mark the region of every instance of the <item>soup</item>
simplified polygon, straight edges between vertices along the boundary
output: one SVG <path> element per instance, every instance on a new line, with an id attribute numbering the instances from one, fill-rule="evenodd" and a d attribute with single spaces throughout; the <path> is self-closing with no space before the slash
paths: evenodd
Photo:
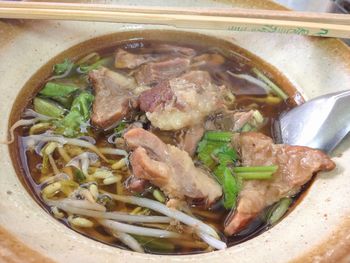
<path id="1" fill-rule="evenodd" d="M 22 169 L 33 194 L 50 214 L 76 231 L 94 239 L 111 245 L 140 252 L 163 254 L 182 254 L 208 252 L 236 244 L 253 237 L 274 225 L 286 214 L 315 172 L 334 169 L 334 163 L 322 152 L 305 147 L 274 144 L 271 133 L 273 121 L 283 112 L 294 106 L 295 93 L 288 92 L 275 84 L 274 74 L 265 70 L 247 54 L 201 45 L 185 45 L 163 41 L 141 40 L 128 41 L 81 56 L 77 59 L 67 58 L 55 65 L 51 76 L 43 82 L 28 104 L 23 106 L 23 118 L 12 126 L 11 133 L 15 128 Z"/>

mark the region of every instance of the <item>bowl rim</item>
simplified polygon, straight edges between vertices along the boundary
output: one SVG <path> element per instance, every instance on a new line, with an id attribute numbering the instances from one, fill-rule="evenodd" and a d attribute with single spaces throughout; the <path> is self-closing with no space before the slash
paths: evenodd
<path id="1" fill-rule="evenodd" d="M 344 248 L 346 248 L 345 251 L 346 253 L 346 249 L 350 248 L 350 241 L 347 243 L 343 243 L 342 247 L 336 246 L 339 240 L 346 240 L 346 231 L 340 231 L 341 229 L 345 227 L 345 229 L 350 229 L 350 219 L 349 222 L 345 221 L 343 225 L 339 227 L 339 234 L 338 232 L 329 238 L 335 242 L 331 242 L 323 241 L 316 247 L 312 250 L 300 256 L 300 259 L 296 259 L 296 262 L 301 262 L 301 260 L 308 262 L 316 256 L 324 255 L 326 252 L 331 250 L 336 251 L 336 250 L 344 252 Z M 348 56 L 350 56 L 350 49 L 343 43 L 338 40 L 334 40 L 331 44 L 342 50 L 338 53 L 334 53 L 340 57 L 346 52 L 348 52 Z M 38 253 L 23 243 L 21 244 L 28 248 L 28 257 L 32 253 Z M 16 239 L 11 233 L 7 233 L 10 241 L 12 237 Z M 349 255 L 343 252 L 341 257 Z M 350 73 L 350 64 L 348 70 Z M 13 253 L 21 252 L 19 250 Z M 18 244 L 22 243 L 20 240 Z M 39 252 L 38 255 L 42 255 Z M 311 41 L 316 41 L 315 39 Z M 11 248 L 13 246 L 13 242 L 12 244 Z"/>

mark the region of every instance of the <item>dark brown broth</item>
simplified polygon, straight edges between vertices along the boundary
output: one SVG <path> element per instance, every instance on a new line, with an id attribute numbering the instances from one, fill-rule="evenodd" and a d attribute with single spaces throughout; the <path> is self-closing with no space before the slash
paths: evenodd
<path id="1" fill-rule="evenodd" d="M 236 102 L 232 109 L 244 110 L 255 102 L 255 109 L 258 109 L 268 121 L 260 131 L 267 135 L 271 136 L 271 126 L 273 121 L 279 116 L 281 112 L 288 110 L 292 105 L 293 101 L 283 102 L 277 105 L 268 105 L 260 102 L 256 102 L 250 98 L 263 98 L 267 96 L 266 91 L 244 80 L 228 76 L 222 79 L 222 74 L 229 70 L 236 73 L 251 75 L 251 68 L 255 66 L 255 61 L 245 60 L 238 56 L 227 56 L 225 52 L 204 46 L 194 45 L 186 45 L 197 50 L 197 55 L 201 54 L 217 52 L 225 56 L 226 62 L 222 65 L 212 68 L 205 66 L 198 69 L 209 71 L 216 84 L 229 86 L 235 95 L 236 93 Z M 24 148 L 20 144 L 21 164 L 26 176 L 25 179 L 36 199 L 40 201 L 41 205 L 49 212 L 49 208 L 44 203 L 40 195 L 39 180 L 41 176 L 39 167 L 42 159 L 34 153 L 26 152 Z M 156 49 L 158 44 L 163 42 L 151 41 L 130 41 L 119 46 L 115 46 L 96 51 L 104 57 L 111 56 L 116 48 L 120 47 L 125 49 L 134 53 L 146 53 L 151 52 Z M 240 243 L 255 236 L 269 228 L 261 217 L 257 217 L 248 227 L 239 233 L 227 239 L 228 247 Z M 79 229 L 75 228 L 75 230 L 89 237 L 111 245 L 125 248 L 126 246 L 114 239 L 110 239 L 108 233 L 101 227 L 99 226 L 94 229 Z M 228 213 L 221 205 L 217 204 L 210 209 L 219 217 L 215 220 L 200 218 L 218 227 L 220 231 L 223 231 L 223 223 Z M 92 129 L 93 133 L 98 145 L 109 145 L 106 142 L 111 133 Z M 155 133 L 168 143 L 175 144 L 177 140 L 177 135 L 166 132 L 155 131 Z M 196 249 L 189 249 L 177 246 L 170 254 L 184 254 L 199 253 L 204 251 Z M 76 74 L 70 77 L 77 84 L 83 85 L 84 81 Z M 18 131 L 18 136 L 28 136 L 28 130 L 26 127 Z M 168 254 L 167 252 L 156 250 L 146 250 L 152 253 Z M 31 101 L 23 108 L 32 108 L 32 103 Z M 111 191 L 112 186 L 105 186 L 104 190 Z M 122 70 L 126 73 L 130 73 L 130 70 Z M 65 219 L 60 221 L 68 225 Z M 132 194 L 126 192 L 124 194 Z M 128 207 L 135 207 L 126 205 Z M 196 209 L 203 209 L 199 207 Z"/>

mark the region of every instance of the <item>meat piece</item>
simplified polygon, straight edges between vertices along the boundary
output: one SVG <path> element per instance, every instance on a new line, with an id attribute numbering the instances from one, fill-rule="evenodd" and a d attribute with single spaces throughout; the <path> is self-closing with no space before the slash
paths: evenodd
<path id="1" fill-rule="evenodd" d="M 254 117 L 254 110 L 249 110 L 251 111 L 226 111 L 214 116 L 211 116 L 206 122 L 206 129 L 213 130 L 223 130 L 237 132 L 241 130 L 244 126 L 245 124 L 249 124 L 251 127 L 258 128 L 262 125 L 261 121 L 257 122 Z"/>
<path id="2" fill-rule="evenodd" d="M 138 178 L 149 180 L 153 184 L 161 188 L 167 196 L 171 198 L 183 200 L 187 197 L 193 199 L 201 199 L 205 200 L 210 204 L 222 195 L 222 191 L 220 186 L 217 181 L 213 178 L 204 170 L 194 166 L 194 163 L 188 154 L 174 146 L 165 144 L 155 135 L 143 129 L 137 128 L 131 130 L 124 134 L 124 138 L 128 144 L 130 148 L 135 149 L 131 155 L 130 160 L 133 170 L 134 175 Z"/>
<path id="3" fill-rule="evenodd" d="M 185 58 L 176 58 L 160 62 L 152 62 L 141 66 L 139 71 L 135 73 L 135 77 L 139 85 L 149 85 L 159 83 L 160 81 L 170 79 L 178 76 L 189 68 L 190 60 Z"/>
<path id="4" fill-rule="evenodd" d="M 205 131 L 203 125 L 197 125 L 191 127 L 185 131 L 183 136 L 180 141 L 179 146 L 180 149 L 185 151 L 191 156 L 193 156 L 197 148 L 197 146 L 199 142 L 203 136 Z"/>
<path id="5" fill-rule="evenodd" d="M 140 108 L 141 110 L 147 112 L 153 112 L 157 107 L 161 105 L 164 106 L 167 102 L 172 100 L 174 94 L 170 87 L 168 82 L 161 82 L 160 84 L 155 87 L 151 89 L 149 89 L 141 93 L 140 98 L 139 96 Z"/>
<path id="6" fill-rule="evenodd" d="M 154 62 L 163 60 L 168 59 L 175 56 L 190 57 L 194 56 L 196 52 L 193 49 L 185 47 L 177 46 L 166 44 L 162 44 L 157 46 L 156 46 L 155 50 L 149 50 L 149 53 L 136 54 L 132 53 L 120 48 L 117 49 L 115 57 L 115 67 L 119 69 L 125 68 L 130 69 L 134 69 L 138 67 L 143 64 L 150 62 Z"/>
<path id="7" fill-rule="evenodd" d="M 320 171 L 326 171 L 334 169 L 335 165 L 333 161 L 323 152 L 306 147 L 300 146 L 292 146 L 280 144 L 273 144 L 272 139 L 260 133 L 248 132 L 233 137 L 233 143 L 235 148 L 239 150 L 243 166 L 259 166 L 278 165 L 278 169 L 271 180 L 258 180 L 244 181 L 243 190 L 240 192 L 238 205 L 236 210 L 228 219 L 225 228 L 225 233 L 231 235 L 241 230 L 265 208 L 280 200 L 282 197 L 295 195 L 300 189 L 300 187 L 310 180 L 313 174 Z"/>
<path id="8" fill-rule="evenodd" d="M 104 129 L 106 129 L 110 127 L 125 116 L 128 112 L 130 108 L 136 101 L 133 91 L 136 86 L 134 79 L 125 76 L 119 73 L 110 70 L 106 68 L 103 68 L 91 71 L 88 75 L 93 87 L 95 95 L 95 99 L 93 103 L 93 112 L 91 118 L 92 124 Z"/>
<path id="9" fill-rule="evenodd" d="M 194 57 L 192 62 L 192 66 L 196 66 L 198 67 L 204 65 L 206 65 L 212 67 L 219 66 L 225 63 L 225 59 L 222 55 L 218 54 L 207 53 L 205 54 L 204 54 Z"/>
<path id="10" fill-rule="evenodd" d="M 147 63 L 156 60 L 157 58 L 156 56 L 149 54 L 135 54 L 131 53 L 119 48 L 116 52 L 115 59 L 115 67 L 119 69 L 125 68 L 132 69 L 136 68 L 141 65 L 145 63 Z"/>
<path id="11" fill-rule="evenodd" d="M 168 82 L 168 85 L 164 85 L 160 88 L 148 90 L 146 94 L 141 94 L 140 99 L 141 108 L 145 111 L 147 118 L 151 121 L 152 125 L 162 130 L 177 130 L 185 127 L 192 126 L 203 123 L 205 117 L 214 112 L 220 109 L 224 106 L 224 100 L 222 97 L 225 87 L 221 86 L 219 87 L 212 83 L 209 73 L 202 71 L 192 71 L 178 78 L 172 79 Z"/>
<path id="12" fill-rule="evenodd" d="M 160 45 L 156 47 L 156 52 L 159 53 L 169 53 L 174 54 L 180 56 L 191 57 L 195 55 L 196 53 L 196 51 L 194 49 L 186 47 L 178 46 L 167 44 L 160 44 Z"/>
<path id="13" fill-rule="evenodd" d="M 132 177 L 129 177 L 126 183 L 126 187 L 130 190 L 134 192 L 141 193 L 145 190 L 147 183 L 147 181 L 143 179 L 138 178 L 134 176 L 130 176 Z"/>
<path id="14" fill-rule="evenodd" d="M 207 71 L 201 71 L 197 70 L 199 71 L 191 71 L 186 74 L 182 75 L 181 78 L 179 78 L 177 79 L 182 80 L 192 84 L 196 89 L 203 89 L 211 84 L 212 80 L 211 76 L 210 75 Z"/>

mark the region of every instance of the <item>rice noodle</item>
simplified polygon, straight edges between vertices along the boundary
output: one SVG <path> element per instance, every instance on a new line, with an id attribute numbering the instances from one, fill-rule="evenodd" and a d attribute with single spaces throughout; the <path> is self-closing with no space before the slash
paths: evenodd
<path id="1" fill-rule="evenodd" d="M 34 149 L 35 153 L 41 156 L 42 156 L 42 150 L 45 146 L 47 142 L 39 142 L 35 147 Z"/>
<path id="2" fill-rule="evenodd" d="M 163 216 L 152 216 L 136 215 L 132 215 L 120 212 L 104 212 L 94 211 L 90 209 L 86 208 L 80 208 L 72 206 L 71 202 L 66 202 L 66 199 L 59 201 L 49 201 L 48 203 L 59 208 L 60 209 L 70 213 L 96 218 L 108 219 L 126 222 L 137 223 L 167 223 L 171 222 L 171 218 Z"/>
<path id="3" fill-rule="evenodd" d="M 145 207 L 163 214 L 169 217 L 177 220 L 196 229 L 197 231 L 202 232 L 214 237 L 214 238 L 219 239 L 217 232 L 210 226 L 197 219 L 177 210 L 168 208 L 167 206 L 159 202 L 151 200 L 146 198 L 142 198 L 130 196 L 124 196 L 111 194 L 107 192 L 103 191 L 105 193 L 110 195 L 114 199 L 122 202 L 129 203 L 143 207 Z"/>
<path id="4" fill-rule="evenodd" d="M 109 161 L 107 159 L 96 146 L 86 141 L 74 138 L 70 138 L 48 134 L 41 134 L 39 135 L 33 135 L 27 136 L 22 138 L 25 145 L 26 146 L 33 146 L 40 142 L 51 142 L 49 141 L 57 142 L 63 145 L 66 144 L 83 147 L 83 148 L 87 148 L 93 151 L 104 160 Z"/>
<path id="5" fill-rule="evenodd" d="M 142 247 L 135 238 L 128 234 L 118 231 L 114 230 L 112 231 L 111 231 L 113 236 L 114 236 L 131 249 L 135 251 L 140 253 L 144 253 L 144 249 Z"/>
<path id="6" fill-rule="evenodd" d="M 14 133 L 15 129 L 21 126 L 27 126 L 32 125 L 36 123 L 41 120 L 38 118 L 34 118 L 30 119 L 21 119 L 17 121 L 17 122 L 13 124 L 9 131 L 10 137 L 10 139 L 5 141 L 0 142 L 0 143 L 5 144 L 10 144 L 14 142 Z"/>
<path id="7" fill-rule="evenodd" d="M 105 207 L 101 205 L 96 203 L 92 203 L 86 200 L 78 200 L 70 199 L 66 198 L 65 200 L 64 198 L 64 204 L 62 201 L 50 200 L 46 199 L 45 201 L 48 205 L 53 206 L 55 206 L 62 209 L 62 210 L 66 210 L 63 208 L 61 208 L 61 206 L 63 207 L 63 204 L 68 207 L 69 206 L 73 208 L 77 208 L 91 210 L 101 212 L 105 212 L 106 210 L 106 208 Z"/>
<path id="8" fill-rule="evenodd" d="M 88 173 L 88 169 L 90 165 L 90 163 L 96 163 L 98 159 L 98 156 L 94 153 L 89 152 L 85 152 L 75 157 L 69 161 L 66 165 L 67 166 L 72 166 L 82 170 L 82 171 L 85 175 Z"/>
<path id="9" fill-rule="evenodd" d="M 269 91 L 269 88 L 267 84 L 259 79 L 255 78 L 250 75 L 246 74 L 237 74 L 232 72 L 228 70 L 226 72 L 230 75 L 237 78 L 245 80 L 258 86 L 262 88 L 267 91 Z"/>
<path id="10" fill-rule="evenodd" d="M 68 180 L 70 179 L 69 175 L 68 175 L 65 173 L 59 173 L 55 175 L 48 178 L 39 184 L 40 187 L 43 187 L 45 185 L 50 184 L 57 181 L 64 180 Z"/>
<path id="11" fill-rule="evenodd" d="M 3 144 L 10 144 L 14 142 L 14 130 L 19 127 L 21 126 L 25 126 L 32 125 L 39 121 L 45 120 L 46 121 L 54 118 L 41 114 L 40 114 L 31 109 L 27 109 L 23 114 L 24 117 L 34 117 L 31 119 L 21 119 L 17 121 L 17 122 L 13 124 L 9 131 L 10 137 L 10 139 L 9 140 L 1 141 L 0 143 Z"/>
<path id="12" fill-rule="evenodd" d="M 216 239 L 209 235 L 205 233 L 201 232 L 199 232 L 198 235 L 200 238 L 212 247 L 216 249 L 221 250 L 227 248 L 227 247 L 226 243 L 220 240 Z"/>
<path id="13" fill-rule="evenodd" d="M 90 142 L 92 144 L 96 144 L 96 140 L 92 137 L 88 136 L 80 136 L 78 139 L 84 140 Z"/>
<path id="14" fill-rule="evenodd" d="M 138 235 L 145 236 L 161 238 L 179 238 L 182 236 L 181 235 L 175 232 L 173 232 L 165 230 L 156 229 L 152 228 L 148 228 L 137 226 L 121 223 L 115 221 L 103 219 L 98 221 L 100 222 L 99 223 L 104 226 L 112 230 Z"/>
<path id="15" fill-rule="evenodd" d="M 37 119 L 45 121 L 50 120 L 55 118 L 42 114 L 41 114 L 31 109 L 25 109 L 27 110 L 23 113 L 23 117 L 28 117 L 39 118 Z"/>
<path id="16" fill-rule="evenodd" d="M 102 152 L 101 153 L 107 154 L 116 155 L 128 156 L 128 154 L 125 150 L 113 148 L 100 148 L 98 149 Z"/>
<path id="17" fill-rule="evenodd" d="M 48 154 L 48 156 L 49 162 L 52 168 L 55 175 L 59 174 L 60 172 L 58 168 L 52 155 L 53 154 Z"/>
<path id="18" fill-rule="evenodd" d="M 64 148 L 63 145 L 59 144 L 57 150 L 58 148 L 58 151 L 60 155 L 64 160 L 64 161 L 68 163 L 71 159 L 71 158 Z"/>
<path id="19" fill-rule="evenodd" d="M 113 144 L 114 144 L 115 139 L 116 135 L 115 133 L 111 134 L 107 139 L 108 143 Z"/>
<path id="20" fill-rule="evenodd" d="M 98 61 L 100 58 L 99 54 L 97 52 L 93 52 L 85 56 L 75 63 L 79 66 L 82 64 L 86 63 L 89 60 L 95 56 L 97 57 L 96 61 Z"/>

